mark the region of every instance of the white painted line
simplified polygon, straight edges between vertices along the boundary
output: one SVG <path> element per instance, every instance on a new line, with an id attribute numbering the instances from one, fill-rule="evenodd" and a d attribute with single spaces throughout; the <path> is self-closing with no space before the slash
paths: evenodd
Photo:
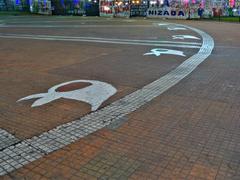
<path id="1" fill-rule="evenodd" d="M 168 27 L 168 30 L 173 31 L 184 30 L 188 30 L 186 28 L 182 27 Z"/>
<path id="2" fill-rule="evenodd" d="M 102 19 L 98 18 L 100 19 L 97 19 L 93 20 L 95 19 L 89 20 L 91 19 L 84 19 L 68 20 L 70 19 L 66 20 L 51 20 L 37 19 L 34 21 L 33 22 L 31 18 L 30 20 L 28 19 L 18 19 L 18 21 L 14 20 L 13 21 L 9 21 L 9 23 L 12 23 L 7 25 L 22 24 L 22 25 L 27 24 L 37 24 L 39 25 L 45 23 L 75 23 L 73 22 L 77 23 L 88 22 L 106 22 L 106 19 Z M 129 22 L 131 21 L 123 20 L 125 22 Z M 112 21 L 115 21 L 113 18 Z M 0 21 L 1 23 L 1 19 Z"/>
<path id="3" fill-rule="evenodd" d="M 111 85 L 107 83 L 94 80 L 75 80 L 67 82 L 56 85 L 49 89 L 47 93 L 43 93 L 31 95 L 20 99 L 19 98 L 18 102 L 20 101 L 39 98 L 39 99 L 35 101 L 32 105 L 32 107 L 35 107 L 40 106 L 61 98 L 69 99 L 86 102 L 87 103 L 91 105 L 91 110 L 94 111 L 98 109 L 101 105 L 106 100 L 117 92 L 116 88 L 115 88 Z M 75 83 L 89 83 L 93 84 L 89 86 L 81 89 L 77 89 L 72 91 L 62 92 L 57 92 L 56 90 L 61 87 L 67 85 L 72 84 Z"/>
<path id="4" fill-rule="evenodd" d="M 1 33 L 0 38 L 9 38 L 28 39 L 39 40 L 58 41 L 66 41 L 81 42 L 85 42 L 102 43 L 113 44 L 132 45 L 151 46 L 166 47 L 170 47 L 189 48 L 200 48 L 200 46 L 196 45 L 188 45 L 189 43 L 187 44 L 179 42 L 171 43 L 158 43 L 158 41 L 155 42 L 157 43 L 151 43 L 128 41 L 124 41 L 118 40 L 120 41 L 109 40 L 111 39 L 104 40 L 104 38 L 97 40 L 99 39 L 91 39 L 85 38 L 87 39 L 79 38 L 63 38 L 52 36 L 43 36 L 25 35 L 12 35 L 2 34 Z"/>
<path id="5" fill-rule="evenodd" d="M 178 44 L 196 45 L 201 45 L 201 43 L 191 42 L 187 42 L 179 41 L 181 42 L 173 41 L 169 41 L 151 40 L 147 40 L 141 39 L 143 40 L 131 39 L 127 39 L 109 38 L 92 37 L 74 36 L 67 36 L 49 35 L 42 35 L 36 34 L 32 35 L 28 34 L 20 34 L 0 33 L 0 36 L 6 36 L 6 37 L 10 36 L 17 37 L 15 36 L 24 37 L 28 37 L 37 38 L 35 37 L 43 38 L 64 39 L 81 39 L 98 40 L 111 41 L 115 41 L 132 42 L 139 42 L 160 43 Z"/>
<path id="6" fill-rule="evenodd" d="M 192 39 L 199 40 L 201 39 L 195 36 L 189 35 L 174 35 L 171 37 L 175 40 L 176 39 L 182 39 L 180 40 L 188 39 Z"/>
<path id="7" fill-rule="evenodd" d="M 0 175 L 4 175 L 36 160 L 50 153 L 60 149 L 102 128 L 107 126 L 113 122 L 120 121 L 125 116 L 141 107 L 174 86 L 191 73 L 210 55 L 214 47 L 214 42 L 211 36 L 202 31 L 192 27 L 186 26 L 189 30 L 192 30 L 199 34 L 202 38 L 202 45 L 197 54 L 192 56 L 186 60 L 175 69 L 162 77 L 134 92 L 126 96 L 99 110 L 89 114 L 79 119 L 66 124 L 61 125 L 53 129 L 38 136 L 25 140 L 18 144 L 7 148 L 0 152 L 0 159 L 4 159 L 4 161 L 0 161 Z"/>
<path id="8" fill-rule="evenodd" d="M 27 34 L 6 34 L 0 33 L 0 35 L 7 36 L 15 36 L 32 37 L 53 38 L 58 38 L 63 39 L 61 38 L 68 39 L 83 39 L 100 40 L 115 41 L 138 42 L 143 42 L 158 43 L 162 43 L 179 44 L 197 45 L 201 45 L 201 43 L 191 42 L 186 42 L 168 41 L 163 41 L 157 40 L 159 41 L 153 40 L 149 40 L 141 39 L 143 40 L 135 39 L 127 39 L 109 38 L 105 38 L 93 37 L 85 36 L 87 37 L 81 36 L 65 36 L 47 35 L 33 34 L 35 35 Z"/>
<path id="9" fill-rule="evenodd" d="M 157 49 L 152 49 L 151 52 L 143 54 L 146 55 L 151 55 L 160 56 L 161 54 L 165 54 L 174 55 L 183 56 L 185 57 L 184 53 L 181 51 L 173 50 L 169 49 L 155 48 Z"/>
<path id="10" fill-rule="evenodd" d="M 158 26 L 168 26 L 170 24 L 168 23 L 158 23 Z"/>
<path id="11" fill-rule="evenodd" d="M 3 28 L 129 28 L 146 27 L 153 27 L 150 25 L 42 25 L 38 24 L 40 25 L 5 25 L 0 27 Z"/>

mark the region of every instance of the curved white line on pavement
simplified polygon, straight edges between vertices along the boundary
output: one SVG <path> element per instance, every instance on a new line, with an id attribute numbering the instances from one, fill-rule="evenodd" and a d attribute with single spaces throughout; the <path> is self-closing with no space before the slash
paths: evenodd
<path id="1" fill-rule="evenodd" d="M 168 27 L 168 30 L 173 31 L 184 30 L 188 30 L 186 28 L 182 27 Z"/>
<path id="2" fill-rule="evenodd" d="M 112 123 L 112 122 L 121 121 L 121 118 L 134 111 L 149 102 L 156 97 L 160 95 L 175 85 L 180 81 L 187 76 L 201 63 L 210 55 L 214 47 L 214 42 L 211 36 L 204 32 L 195 28 L 183 26 L 198 33 L 203 39 L 202 45 L 198 53 L 189 58 L 175 69 L 164 76 L 136 91 L 95 112 L 89 114 L 77 120 L 59 126 L 38 136 L 25 140 L 20 143 L 9 147 L 0 152 L 0 175 L 3 175 L 15 170 L 48 154 L 82 138 Z"/>
<path id="3" fill-rule="evenodd" d="M 175 39 L 181 39 L 179 40 L 189 39 L 200 40 L 200 38 L 190 35 L 173 35 L 172 38 Z"/>

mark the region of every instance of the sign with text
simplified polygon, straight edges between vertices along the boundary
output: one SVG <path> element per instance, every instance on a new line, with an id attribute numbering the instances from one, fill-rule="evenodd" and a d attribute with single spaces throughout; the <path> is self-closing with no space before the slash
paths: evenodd
<path id="1" fill-rule="evenodd" d="M 147 17 L 153 17 L 170 18 L 187 19 L 188 17 L 188 13 L 187 11 L 183 9 L 174 8 L 168 7 L 170 8 L 149 8 L 147 11 Z"/>

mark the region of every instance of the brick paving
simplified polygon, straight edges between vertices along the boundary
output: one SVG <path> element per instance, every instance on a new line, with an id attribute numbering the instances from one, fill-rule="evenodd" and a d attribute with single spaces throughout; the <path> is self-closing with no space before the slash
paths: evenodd
<path id="1" fill-rule="evenodd" d="M 238 94 L 239 87 L 238 78 L 238 66 L 240 65 L 238 61 L 237 50 L 233 48 L 217 47 L 214 51 L 212 56 L 193 73 L 177 85 L 144 106 L 129 115 L 124 117 L 122 123 L 104 128 L 76 142 L 50 154 L 19 169 L 3 177 L 3 179 L 240 179 L 240 158 L 239 146 L 240 144 L 239 123 L 240 116 Z M 239 48 L 239 43 L 234 41 L 231 45 Z M 207 29 L 204 24 L 198 23 L 197 26 Z M 239 33 L 231 36 L 239 38 Z M 217 36 L 222 33 L 219 32 L 215 34 Z M 229 46 L 228 41 L 227 43 L 223 45 Z"/>
<path id="2" fill-rule="evenodd" d="M 58 127 L 37 137 L 32 138 L 16 145 L 4 149 L 1 156 L 4 160 L 0 163 L 3 169 L 2 173 L 11 172 L 11 171 L 37 159 L 46 154 L 50 153 L 63 147 L 73 142 L 78 139 L 88 135 L 93 132 L 113 122 L 119 121 L 121 118 L 137 109 L 161 94 L 188 75 L 202 62 L 210 55 L 214 45 L 214 43 L 211 37 L 202 31 L 187 26 L 185 27 L 198 33 L 203 39 L 202 45 L 198 53 L 184 61 L 181 65 L 164 76 L 123 98 L 100 110 L 73 122 Z M 26 154 L 26 151 L 31 154 L 26 157 L 22 154 Z"/>
<path id="3" fill-rule="evenodd" d="M 180 57 L 164 56 L 163 58 L 159 57 L 157 62 L 153 56 L 141 56 L 152 48 L 150 47 L 143 47 L 112 45 L 104 45 L 85 43 L 80 44 L 73 42 L 67 42 L 12 39 L 4 39 L 4 44 L 0 45 L 3 51 L 0 55 L 1 63 L 1 76 L 0 83 L 5 88 L 0 88 L 2 108 L 0 110 L 0 127 L 15 135 L 18 138 L 23 140 L 42 133 L 62 124 L 66 123 L 90 113 L 90 108 L 87 104 L 63 99 L 59 99 L 53 103 L 42 106 L 38 108 L 31 108 L 32 101 L 29 101 L 16 103 L 17 100 L 28 95 L 45 92 L 52 86 L 60 83 L 77 79 L 86 79 L 99 80 L 110 83 L 118 89 L 118 93 L 103 104 L 106 105 L 132 92 L 157 79 L 179 65 L 186 58 Z M 77 32 L 81 35 L 89 35 L 86 29 L 74 30 L 63 29 L 65 33 L 76 34 Z M 23 32 L 28 32 L 42 31 L 38 33 L 50 31 L 43 29 L 28 29 Z M 187 57 L 198 51 L 189 49 L 186 53 Z M 106 31 L 102 28 L 98 34 L 100 37 Z M 166 31 L 156 28 L 154 33 L 164 32 Z M 21 29 L 11 28 L 8 31 L 21 31 Z M 160 61 L 166 58 L 172 58 L 168 61 Z M 62 32 L 63 30 L 54 29 L 58 33 Z M 1 29 L 2 33 L 7 29 Z M 114 32 L 108 36 L 114 36 Z M 97 33 L 97 29 L 93 32 Z M 121 32 L 121 29 L 116 32 Z M 131 61 L 128 60 L 131 56 Z"/>
<path id="4" fill-rule="evenodd" d="M 239 150 L 239 128 L 233 130 L 232 126 L 239 126 L 239 108 L 233 108 L 226 104 L 209 100 L 175 95 L 170 92 L 160 97 L 127 117 L 127 121 L 121 126 L 115 129 L 103 129 L 81 140 L 28 165 L 21 169 L 12 173 L 4 178 L 19 178 L 23 177 L 27 179 L 43 178 L 52 179 L 128 179 L 216 179 L 240 179 Z M 216 116 L 216 109 L 219 111 L 224 111 L 225 116 Z M 233 115 L 229 122 L 225 122 L 226 118 Z"/>

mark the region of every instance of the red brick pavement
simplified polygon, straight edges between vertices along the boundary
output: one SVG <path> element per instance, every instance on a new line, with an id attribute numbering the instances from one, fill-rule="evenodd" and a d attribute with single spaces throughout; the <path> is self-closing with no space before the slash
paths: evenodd
<path id="1" fill-rule="evenodd" d="M 232 107 L 226 103 L 203 99 L 173 95 L 170 93 L 166 93 L 149 104 L 128 116 L 128 120 L 120 127 L 116 129 L 103 129 L 83 139 L 60 150 L 50 154 L 4 177 L 7 179 L 16 178 L 35 179 L 39 178 L 54 179 L 136 179 L 236 179 L 240 178 L 239 151 L 239 134 L 238 129 L 232 127 L 239 127 L 239 122 L 240 112 L 238 107 Z M 221 116 L 217 112 L 224 112 Z"/>
<path id="2" fill-rule="evenodd" d="M 3 177 L 3 179 L 119 179 L 236 179 L 240 179 L 240 137 L 239 130 L 240 124 L 239 91 L 240 87 L 238 70 L 240 66 L 238 52 L 240 45 L 239 40 L 239 32 L 235 31 L 238 26 L 234 24 L 227 27 L 225 23 L 221 24 L 215 23 L 216 28 L 209 23 L 199 22 L 194 25 L 204 29 L 216 38 L 216 46 L 212 56 L 190 75 L 180 83 L 162 95 L 138 110 L 126 117 L 127 118 L 122 125 L 116 128 L 104 128 L 62 149 L 52 153 L 9 174 Z"/>
<path id="3" fill-rule="evenodd" d="M 129 46 L 109 45 L 99 46 L 99 44 L 78 44 L 66 42 L 59 42 L 13 39 L 7 39 L 2 46 L 4 51 L 0 56 L 1 61 L 0 68 L 1 77 L 0 82 L 2 87 L 0 90 L 1 94 L 0 127 L 7 130 L 12 134 L 21 139 L 29 138 L 33 136 L 38 135 L 59 125 L 76 119 L 90 112 L 90 105 L 72 100 L 60 99 L 48 104 L 35 108 L 31 108 L 32 100 L 16 102 L 19 99 L 34 94 L 47 92 L 48 89 L 55 85 L 65 82 L 78 79 L 97 80 L 103 81 L 111 84 L 117 88 L 117 94 L 104 103 L 103 106 L 108 104 L 132 92 L 157 79 L 179 65 L 186 57 L 180 57 L 172 58 L 166 62 L 165 58 L 170 58 L 165 56 L 163 61 L 157 61 L 152 57 L 142 56 L 147 51 L 149 51 L 150 47 L 139 47 L 137 48 Z M 189 52 L 188 56 L 193 54 Z"/>

